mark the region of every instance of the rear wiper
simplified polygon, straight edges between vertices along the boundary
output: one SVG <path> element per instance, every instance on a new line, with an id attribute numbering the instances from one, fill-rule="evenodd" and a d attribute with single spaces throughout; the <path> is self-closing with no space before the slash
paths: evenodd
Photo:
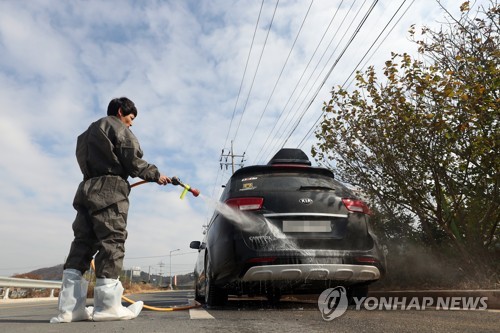
<path id="1" fill-rule="evenodd" d="M 298 189 L 301 191 L 310 190 L 318 190 L 331 191 L 335 191 L 335 188 L 330 187 L 326 186 L 302 186 Z"/>

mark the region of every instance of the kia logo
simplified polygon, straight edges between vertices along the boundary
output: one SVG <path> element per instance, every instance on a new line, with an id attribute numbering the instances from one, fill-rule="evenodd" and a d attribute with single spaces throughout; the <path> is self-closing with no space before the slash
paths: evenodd
<path id="1" fill-rule="evenodd" d="M 308 205 L 313 203 L 313 200 L 309 198 L 301 198 L 300 200 L 299 198 L 299 203 L 303 204 Z"/>

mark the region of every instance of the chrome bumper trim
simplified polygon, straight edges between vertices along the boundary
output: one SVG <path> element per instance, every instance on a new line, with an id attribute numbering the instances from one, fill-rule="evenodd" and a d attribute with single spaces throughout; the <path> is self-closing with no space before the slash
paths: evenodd
<path id="1" fill-rule="evenodd" d="M 365 281 L 376 280 L 380 278 L 380 272 L 377 267 L 368 265 L 329 264 L 301 264 L 299 265 L 275 265 L 255 266 L 250 268 L 245 274 L 242 279 L 244 281 L 299 280 L 331 280 L 354 281 Z"/>

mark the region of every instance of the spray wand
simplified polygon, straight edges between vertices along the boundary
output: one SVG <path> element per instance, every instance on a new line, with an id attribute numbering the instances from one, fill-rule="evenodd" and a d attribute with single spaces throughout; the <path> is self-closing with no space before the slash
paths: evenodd
<path id="1" fill-rule="evenodd" d="M 181 194 L 180 199 L 183 199 L 188 191 L 191 192 L 196 198 L 200 193 L 199 189 L 191 188 L 190 185 L 182 183 L 179 178 L 174 176 L 174 177 L 171 178 L 172 184 L 177 186 L 178 185 L 184 188 L 184 189 Z"/>
<path id="2" fill-rule="evenodd" d="M 184 198 L 187 193 L 187 192 L 191 192 L 195 197 L 199 196 L 200 192 L 199 190 L 195 188 L 191 188 L 190 185 L 182 183 L 178 177 L 175 176 L 171 178 L 171 183 L 176 186 L 180 186 L 184 188 L 184 189 L 181 194 L 180 199 L 184 199 Z M 147 183 L 149 183 L 149 181 L 144 180 L 135 183 L 131 185 L 131 188 L 140 185 Z"/>

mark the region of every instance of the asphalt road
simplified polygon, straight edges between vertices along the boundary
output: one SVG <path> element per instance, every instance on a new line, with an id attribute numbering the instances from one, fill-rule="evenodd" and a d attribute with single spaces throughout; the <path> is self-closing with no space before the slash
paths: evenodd
<path id="1" fill-rule="evenodd" d="M 318 307 L 316 298 L 286 298 L 277 306 L 270 305 L 263 299 L 231 298 L 227 306 L 222 308 L 208 309 L 200 307 L 187 310 L 164 312 L 147 310 L 143 310 L 138 318 L 130 321 L 106 322 L 81 322 L 65 324 L 48 324 L 49 319 L 57 313 L 57 301 L 52 299 L 0 301 L 0 332 L 14 333 L 27 332 L 39 333 L 58 332 L 84 333 L 93 332 L 132 332 L 136 333 L 167 332 L 283 332 L 420 332 L 500 332 L 500 310 L 438 310 L 430 308 L 423 310 L 371 310 L 350 308 L 341 316 L 330 321 L 324 321 Z M 157 307 L 169 307 L 189 304 L 193 297 L 192 291 L 175 291 L 173 292 L 150 293 L 130 296 L 133 300 L 144 300 L 146 304 Z"/>

